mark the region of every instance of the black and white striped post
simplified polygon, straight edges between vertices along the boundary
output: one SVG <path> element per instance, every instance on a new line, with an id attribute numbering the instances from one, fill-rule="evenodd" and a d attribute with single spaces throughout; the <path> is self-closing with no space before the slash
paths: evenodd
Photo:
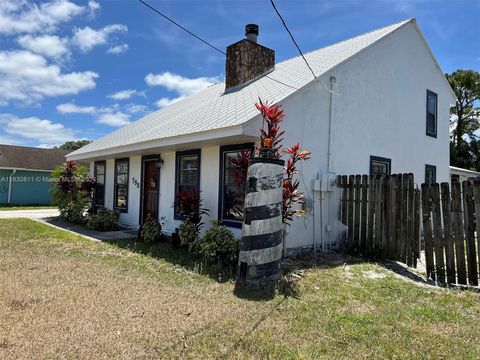
<path id="1" fill-rule="evenodd" d="M 274 158 L 270 149 L 262 149 L 259 157 L 250 158 L 247 176 L 247 185 L 244 212 L 244 218 L 241 236 L 239 259 L 237 275 L 237 281 L 244 285 L 258 285 L 277 281 L 280 277 L 280 268 L 283 251 L 283 228 L 282 217 L 283 195 L 283 169 L 284 161 Z"/>

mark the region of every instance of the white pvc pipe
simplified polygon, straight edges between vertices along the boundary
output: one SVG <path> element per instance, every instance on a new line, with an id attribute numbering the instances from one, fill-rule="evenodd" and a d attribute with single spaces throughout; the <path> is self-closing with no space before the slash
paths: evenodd
<path id="1" fill-rule="evenodd" d="M 330 173 L 331 169 L 331 158 L 332 154 L 331 149 L 332 125 L 333 109 L 333 88 L 335 81 L 336 83 L 336 79 L 333 75 L 330 78 L 330 89 L 329 114 L 328 135 L 328 144 L 327 165 L 327 173 Z"/>
<path id="2" fill-rule="evenodd" d="M 12 179 L 15 174 L 17 170 L 15 169 L 13 169 L 12 173 L 9 179 L 8 193 L 8 197 L 7 202 L 9 205 L 11 201 L 11 195 L 12 183 Z"/>

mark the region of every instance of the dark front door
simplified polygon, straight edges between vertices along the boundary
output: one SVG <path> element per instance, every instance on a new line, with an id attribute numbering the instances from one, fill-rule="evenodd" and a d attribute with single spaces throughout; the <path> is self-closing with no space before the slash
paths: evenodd
<path id="1" fill-rule="evenodd" d="M 158 220 L 158 212 L 159 190 L 159 178 L 160 170 L 158 166 L 158 159 L 149 159 L 147 160 L 143 160 L 143 182 L 142 186 L 143 190 L 142 199 L 142 225 L 149 216 L 154 219 Z"/>

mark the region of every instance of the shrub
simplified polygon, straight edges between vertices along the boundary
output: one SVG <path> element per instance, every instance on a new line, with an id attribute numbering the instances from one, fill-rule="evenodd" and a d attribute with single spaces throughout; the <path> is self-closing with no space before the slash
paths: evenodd
<path id="1" fill-rule="evenodd" d="M 81 223 L 85 222 L 85 214 L 95 186 L 95 179 L 88 175 L 87 169 L 73 161 L 69 161 L 64 164 L 57 167 L 52 174 L 53 181 L 53 186 L 51 190 L 54 201 L 58 203 L 59 210 L 61 219 L 68 222 Z"/>
<path id="2" fill-rule="evenodd" d="M 226 267 L 235 267 L 237 262 L 239 250 L 239 240 L 235 238 L 234 234 L 225 226 L 218 223 L 218 221 L 212 221 L 212 227 L 207 230 L 203 236 L 198 238 L 192 245 L 192 250 L 197 253 L 204 256 L 209 263 L 214 264 L 218 264 L 225 268 Z"/>
<path id="3" fill-rule="evenodd" d="M 161 226 L 156 219 L 151 218 L 149 214 L 146 220 L 142 226 L 139 233 L 139 240 L 147 243 L 151 243 L 160 241 L 162 237 Z"/>
<path id="4" fill-rule="evenodd" d="M 190 235 L 191 225 L 194 224 L 196 233 L 192 241 L 195 239 L 203 225 L 202 218 L 203 215 L 209 215 L 209 210 L 203 207 L 203 199 L 201 199 L 199 192 L 194 189 L 191 189 L 180 192 L 176 197 L 172 206 L 173 206 L 179 215 L 185 217 L 184 223 L 189 223 L 182 225 L 188 229 L 187 233 Z"/>
<path id="5" fill-rule="evenodd" d="M 190 245 L 197 239 L 198 235 L 198 229 L 197 224 L 196 224 L 191 221 L 187 219 L 187 220 L 182 221 L 182 222 L 179 227 L 179 234 L 181 245 Z"/>
<path id="6" fill-rule="evenodd" d="M 60 203 L 59 208 L 59 214 L 60 219 L 67 222 L 78 223 L 84 223 L 84 215 L 88 208 L 85 201 L 75 200 L 70 201 L 65 201 Z"/>
<path id="7" fill-rule="evenodd" d="M 87 223 L 87 227 L 93 230 L 104 231 L 110 231 L 118 229 L 118 223 L 120 215 L 118 211 L 105 209 L 99 209 L 96 214 L 91 214 L 88 218 Z"/>

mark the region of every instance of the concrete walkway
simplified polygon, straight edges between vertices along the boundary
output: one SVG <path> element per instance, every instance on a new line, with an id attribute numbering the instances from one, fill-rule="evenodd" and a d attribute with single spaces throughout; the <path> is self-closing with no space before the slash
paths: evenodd
<path id="1" fill-rule="evenodd" d="M 126 230 L 110 231 L 102 232 L 94 230 L 89 229 L 83 226 L 72 224 L 59 220 L 55 218 L 40 220 L 39 221 L 62 230 L 73 233 L 92 240 L 105 241 L 128 239 L 137 238 L 137 231 Z"/>
<path id="2" fill-rule="evenodd" d="M 85 238 L 96 241 L 107 241 L 136 238 L 138 236 L 136 231 L 125 230 L 102 232 L 89 229 L 85 227 L 64 222 L 58 219 L 59 213 L 57 209 L 38 209 L 36 210 L 8 210 L 0 211 L 0 219 L 15 218 L 26 218 L 31 219 L 70 233 L 79 235 Z"/>
<path id="3" fill-rule="evenodd" d="M 4 210 L 0 211 L 0 218 L 27 218 L 37 220 L 42 220 L 54 217 L 58 217 L 59 215 L 58 209 L 32 209 L 30 210 Z"/>

